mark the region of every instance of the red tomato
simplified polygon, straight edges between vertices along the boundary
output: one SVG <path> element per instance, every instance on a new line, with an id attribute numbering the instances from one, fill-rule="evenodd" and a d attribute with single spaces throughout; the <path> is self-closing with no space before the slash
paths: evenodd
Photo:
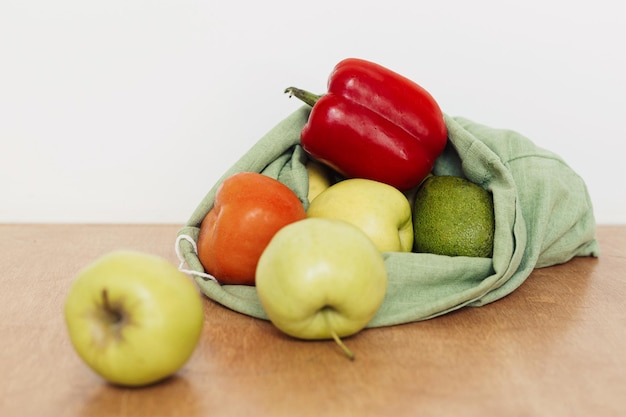
<path id="1" fill-rule="evenodd" d="M 206 271 L 223 284 L 254 285 L 256 267 L 261 254 L 277 231 L 288 224 L 306 218 L 305 208 L 294 192 L 280 181 L 259 173 L 249 172 L 241 172 L 233 175 L 224 180 L 217 191 L 214 202 L 214 206 L 205 217 L 200 227 L 198 242 L 198 257 Z"/>

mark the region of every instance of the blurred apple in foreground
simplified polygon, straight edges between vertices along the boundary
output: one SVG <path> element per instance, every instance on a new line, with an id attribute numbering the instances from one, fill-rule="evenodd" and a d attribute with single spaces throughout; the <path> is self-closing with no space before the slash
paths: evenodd
<path id="1" fill-rule="evenodd" d="M 177 372 L 187 361 L 197 345 L 203 325 L 203 308 L 200 294 L 195 285 L 189 278 L 166 260 L 153 255 L 129 251 L 117 251 L 103 256 L 80 272 L 68 292 L 64 310 L 67 327 L 72 344 L 82 360 L 98 374 L 111 383 L 124 386 L 143 386 L 157 382 Z"/>
<path id="2" fill-rule="evenodd" d="M 257 291 L 263 307 L 269 318 L 278 329 L 291 336 L 303 339 L 334 339 L 351 359 L 354 355 L 339 338 L 352 335 L 363 329 L 375 315 L 383 301 L 387 286 L 387 273 L 382 255 L 370 239 L 358 228 L 344 221 L 334 219 L 312 218 L 296 222 L 281 229 L 270 242 L 260 259 L 256 271 Z"/>
<path id="3" fill-rule="evenodd" d="M 365 232 L 376 245 L 381 252 L 389 251 L 412 252 L 414 238 L 412 218 L 412 208 L 406 196 L 397 189 L 387 184 L 371 180 L 356 178 L 341 181 L 331 186 L 322 192 L 312 201 L 307 210 L 307 217 L 313 217 L 334 218 L 350 222 Z"/>

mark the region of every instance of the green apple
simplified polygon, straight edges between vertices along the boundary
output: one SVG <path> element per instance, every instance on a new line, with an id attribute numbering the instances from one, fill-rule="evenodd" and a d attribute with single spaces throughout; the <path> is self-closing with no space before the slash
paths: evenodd
<path id="1" fill-rule="evenodd" d="M 355 226 L 342 220 L 319 218 L 309 218 L 291 224 L 281 229 L 273 238 L 262 254 L 256 269 L 256 285 L 259 298 L 268 317 L 277 328 L 293 337 L 303 339 L 334 339 L 352 359 L 352 354 L 339 338 L 356 334 L 367 325 L 377 312 L 385 297 L 387 285 L 387 273 L 382 255 L 365 233 Z"/>
<path id="2" fill-rule="evenodd" d="M 311 203 L 307 211 L 307 217 L 315 217 L 334 218 L 350 222 L 364 231 L 372 240 L 381 252 L 389 251 L 408 252 L 412 251 L 414 238 L 411 206 L 406 196 L 396 188 L 387 184 L 367 179 L 356 178 L 341 181 L 329 187 L 317 196 Z"/>
<path id="3" fill-rule="evenodd" d="M 203 325 L 203 308 L 201 296 L 196 286 L 187 276 L 166 260 L 153 255 L 131 251 L 115 251 L 103 256 L 80 271 L 70 288 L 66 298 L 64 313 L 70 339 L 76 351 L 85 363 L 106 380 L 114 384 L 124 386 L 142 386 L 154 383 L 173 375 L 187 362 L 197 345 Z"/>

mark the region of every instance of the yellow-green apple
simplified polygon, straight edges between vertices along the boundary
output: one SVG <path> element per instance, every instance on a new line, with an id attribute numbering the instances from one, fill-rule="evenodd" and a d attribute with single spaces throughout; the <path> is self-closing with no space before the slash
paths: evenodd
<path id="1" fill-rule="evenodd" d="M 308 200 L 310 202 L 318 195 L 334 183 L 334 177 L 332 169 L 313 159 L 309 159 L 306 164 L 306 167 L 308 175 Z"/>
<path id="2" fill-rule="evenodd" d="M 201 296 L 196 286 L 187 276 L 166 260 L 154 255 L 133 251 L 115 251 L 101 257 L 80 271 L 70 288 L 66 298 L 64 311 L 66 324 L 72 344 L 83 361 L 104 379 L 116 385 L 129 386 L 142 386 L 154 383 L 173 375 L 187 362 L 197 345 L 203 325 L 203 308 Z"/>
<path id="3" fill-rule="evenodd" d="M 257 292 L 262 305 L 268 317 L 277 328 L 292 337 L 304 339 L 334 339 L 344 350 L 349 357 L 353 358 L 351 351 L 341 342 L 341 337 L 353 335 L 363 329 L 376 314 L 385 297 L 387 285 L 387 273 L 382 255 L 367 235 L 354 225 L 338 219 L 309 218 L 287 225 L 275 235 L 260 257 L 256 272 Z"/>
<path id="4" fill-rule="evenodd" d="M 349 222 L 359 227 L 371 238 L 381 252 L 390 251 L 408 252 L 412 250 L 414 237 L 411 206 L 406 196 L 395 187 L 376 181 L 358 178 L 341 181 L 331 186 L 318 195 L 311 203 L 307 211 L 307 217 L 314 217 L 335 218 Z"/>

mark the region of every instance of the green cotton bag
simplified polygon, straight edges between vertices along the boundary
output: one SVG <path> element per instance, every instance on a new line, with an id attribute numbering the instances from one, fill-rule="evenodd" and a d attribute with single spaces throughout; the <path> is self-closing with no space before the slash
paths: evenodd
<path id="1" fill-rule="evenodd" d="M 383 303 L 368 327 L 388 326 L 432 318 L 466 306 L 481 306 L 504 297 L 520 286 L 534 269 L 566 262 L 576 256 L 599 256 L 599 247 L 595 238 L 595 223 L 592 206 L 585 183 L 559 156 L 536 146 L 529 140 L 516 132 L 490 128 L 460 117 L 445 116 L 449 140 L 445 150 L 435 162 L 433 175 L 453 175 L 466 178 L 491 192 L 493 196 L 495 220 L 494 250 L 492 258 L 452 257 L 423 253 L 384 252 L 383 256 L 388 273 L 388 289 Z M 308 118 L 310 107 L 304 105 L 274 127 L 239 159 L 208 192 L 177 236 L 176 249 L 181 261 L 181 270 L 185 262 L 203 293 L 209 298 L 235 311 L 267 320 L 254 286 L 221 285 L 205 273 L 196 253 L 195 245 L 202 220 L 212 207 L 216 191 L 223 180 L 234 173 L 245 171 L 260 172 L 277 179 L 292 189 L 307 208 L 308 176 L 305 164 L 308 157 L 299 144 L 300 133 Z"/>

